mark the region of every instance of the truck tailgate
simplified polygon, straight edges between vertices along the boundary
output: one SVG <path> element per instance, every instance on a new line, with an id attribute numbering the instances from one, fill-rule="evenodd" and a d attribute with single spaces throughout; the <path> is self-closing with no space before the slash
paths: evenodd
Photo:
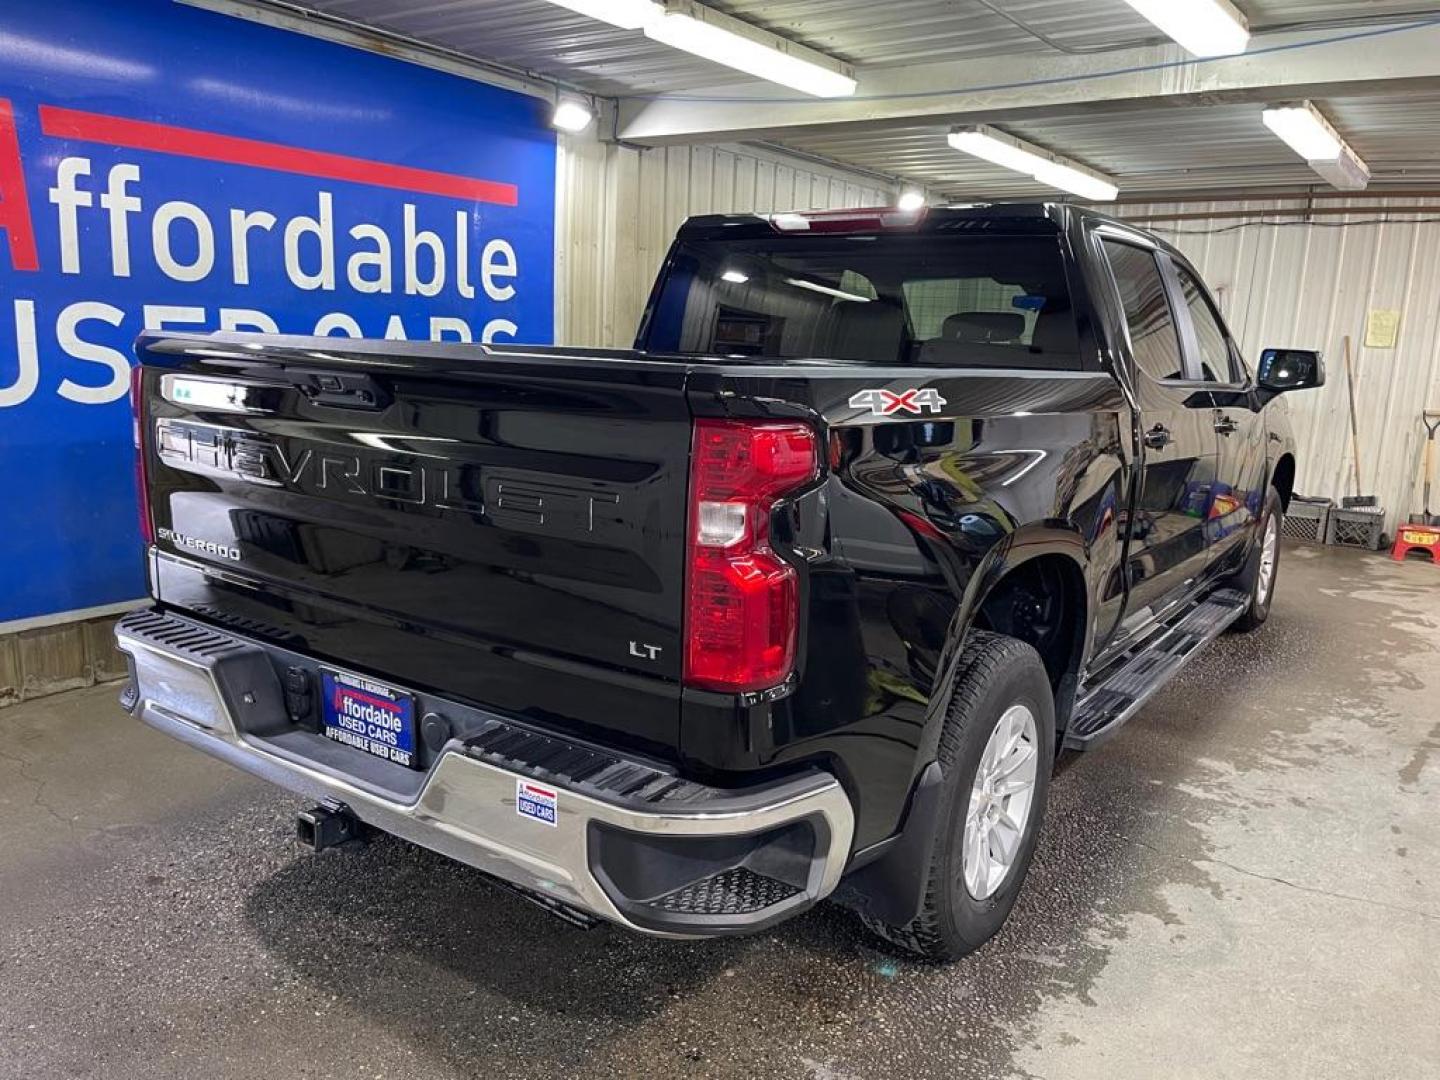
<path id="1" fill-rule="evenodd" d="M 561 350 L 498 351 L 475 346 L 236 335 L 152 335 L 140 341 L 143 453 L 154 531 L 154 587 L 161 602 L 351 667 L 583 734 L 587 731 L 673 756 L 678 724 L 686 484 L 691 431 L 683 367 L 617 353 L 583 354 Z"/>

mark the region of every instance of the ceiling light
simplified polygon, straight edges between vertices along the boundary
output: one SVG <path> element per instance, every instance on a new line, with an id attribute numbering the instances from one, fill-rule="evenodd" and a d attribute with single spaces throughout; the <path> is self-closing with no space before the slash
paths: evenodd
<path id="1" fill-rule="evenodd" d="M 749 276 L 741 271 L 732 269 L 728 269 L 723 272 L 721 276 L 724 281 L 736 284 L 743 284 L 749 281 Z"/>
<path id="2" fill-rule="evenodd" d="M 1328 122 L 1309 101 L 1263 109 L 1262 118 L 1265 125 L 1306 161 L 1336 161 L 1340 156 L 1343 142 Z"/>
<path id="3" fill-rule="evenodd" d="M 1031 177 L 1040 183 L 1095 201 L 1113 201 L 1118 195 L 1119 189 L 1113 179 L 986 125 L 952 130 L 946 138 L 952 148 Z"/>
<path id="4" fill-rule="evenodd" d="M 632 30 L 639 29 L 662 16 L 664 12 L 664 5 L 651 0 L 549 0 L 554 4 L 583 15 L 609 23 L 622 29 Z"/>
<path id="5" fill-rule="evenodd" d="M 1343 146 L 1340 157 L 1334 161 L 1313 161 L 1308 163 L 1313 171 L 1335 188 L 1341 190 L 1364 190 L 1372 177 L 1368 165 L 1348 146 Z"/>
<path id="6" fill-rule="evenodd" d="M 1046 185 L 1067 191 L 1093 201 L 1112 201 L 1117 198 L 1119 190 L 1117 185 L 1092 173 L 1051 160 L 1033 174 L 1035 179 Z"/>
<path id="7" fill-rule="evenodd" d="M 797 278 L 787 278 L 785 282 L 795 287 L 826 295 L 843 300 L 857 302 L 870 302 L 871 298 L 844 291 L 817 283 Z"/>
<path id="8" fill-rule="evenodd" d="M 916 189 L 907 189 L 901 193 L 896 203 L 897 209 L 908 212 L 918 210 L 925 206 L 926 202 L 925 194 L 921 191 Z"/>
<path id="9" fill-rule="evenodd" d="M 1244 52 L 1250 37 L 1246 17 L 1228 0 L 1127 0 L 1131 7 L 1193 55 L 1200 57 L 1228 56 Z"/>
<path id="10" fill-rule="evenodd" d="M 699 4 L 681 3 L 643 26 L 644 34 L 652 39 L 753 76 L 819 97 L 845 97 L 854 93 L 858 84 L 839 63 L 820 53 L 801 47 Z"/>
<path id="11" fill-rule="evenodd" d="M 1018 140 L 994 129 L 982 126 L 972 128 L 952 130 L 946 139 L 951 147 L 1008 169 L 1032 175 L 1046 163 L 1046 158 L 1023 147 Z"/>
<path id="12" fill-rule="evenodd" d="M 552 115 L 551 123 L 553 127 L 566 132 L 577 133 L 587 128 L 594 119 L 593 111 L 586 103 L 573 99 L 561 99 L 557 104 Z"/>
<path id="13" fill-rule="evenodd" d="M 1318 109 L 1309 101 L 1265 108 L 1261 114 L 1264 124 L 1310 165 L 1311 169 L 1336 188 L 1342 190 L 1363 190 L 1371 180 L 1368 166 L 1341 137 Z"/>

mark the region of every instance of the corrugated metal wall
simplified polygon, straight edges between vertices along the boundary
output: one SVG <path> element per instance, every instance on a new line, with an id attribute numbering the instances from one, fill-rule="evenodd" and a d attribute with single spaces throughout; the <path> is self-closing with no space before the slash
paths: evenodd
<path id="1" fill-rule="evenodd" d="M 1421 215 L 1395 213 L 1388 222 L 1375 213 L 1362 212 L 1315 218 L 1229 218 L 1147 224 L 1190 256 L 1218 297 L 1223 313 L 1252 367 L 1265 346 L 1320 348 L 1326 356 L 1328 383 L 1322 390 L 1289 397 L 1300 450 L 1297 491 L 1335 498 L 1354 493 L 1343 338 L 1350 335 L 1359 423 L 1362 492 L 1377 495 L 1387 510 L 1387 531 L 1419 508 L 1423 431 L 1419 417 L 1422 407 L 1440 411 L 1440 220 L 1414 220 Z M 1234 203 L 1128 206 L 1121 211 L 1130 218 L 1169 213 L 1261 213 L 1297 203 Z M 1394 349 L 1365 348 L 1367 314 L 1376 308 L 1400 311 L 1399 335 Z M 1360 198 L 1321 206 L 1378 205 L 1385 200 Z M 1402 206 L 1407 200 L 1389 200 L 1387 206 Z"/>
<path id="2" fill-rule="evenodd" d="M 645 149 L 623 147 L 584 137 L 561 137 L 558 167 L 556 341 L 562 344 L 626 347 L 631 344 L 654 276 L 680 222 L 695 214 L 879 205 L 892 201 L 895 195 L 872 178 L 753 148 L 736 146 L 680 146 Z"/>

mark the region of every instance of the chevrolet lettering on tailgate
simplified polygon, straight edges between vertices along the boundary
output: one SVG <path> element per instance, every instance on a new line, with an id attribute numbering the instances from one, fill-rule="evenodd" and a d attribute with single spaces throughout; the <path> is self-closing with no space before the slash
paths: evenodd
<path id="1" fill-rule="evenodd" d="M 386 447 L 391 453 L 340 452 L 329 446 L 309 446 L 294 438 L 284 442 L 238 428 L 161 418 L 155 424 L 156 454 L 171 467 L 203 475 L 218 476 L 324 496 L 409 504 L 472 515 L 480 513 L 509 528 L 571 536 L 600 532 L 616 519 L 622 497 L 594 482 L 578 485 L 562 477 L 536 477 L 479 465 L 426 463 L 406 448 L 405 436 L 367 435 L 371 441 Z"/>

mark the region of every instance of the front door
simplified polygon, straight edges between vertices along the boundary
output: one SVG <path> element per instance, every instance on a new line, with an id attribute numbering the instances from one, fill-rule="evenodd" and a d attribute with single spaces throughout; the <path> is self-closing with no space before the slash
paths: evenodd
<path id="1" fill-rule="evenodd" d="M 1265 498 L 1265 427 L 1244 366 L 1224 323 L 1198 275 L 1178 260 L 1172 260 L 1179 294 L 1183 304 L 1181 336 L 1200 375 L 1208 387 L 1212 423 L 1218 438 L 1216 481 L 1209 510 L 1207 527 L 1213 569 L 1228 569 L 1242 562 Z"/>

